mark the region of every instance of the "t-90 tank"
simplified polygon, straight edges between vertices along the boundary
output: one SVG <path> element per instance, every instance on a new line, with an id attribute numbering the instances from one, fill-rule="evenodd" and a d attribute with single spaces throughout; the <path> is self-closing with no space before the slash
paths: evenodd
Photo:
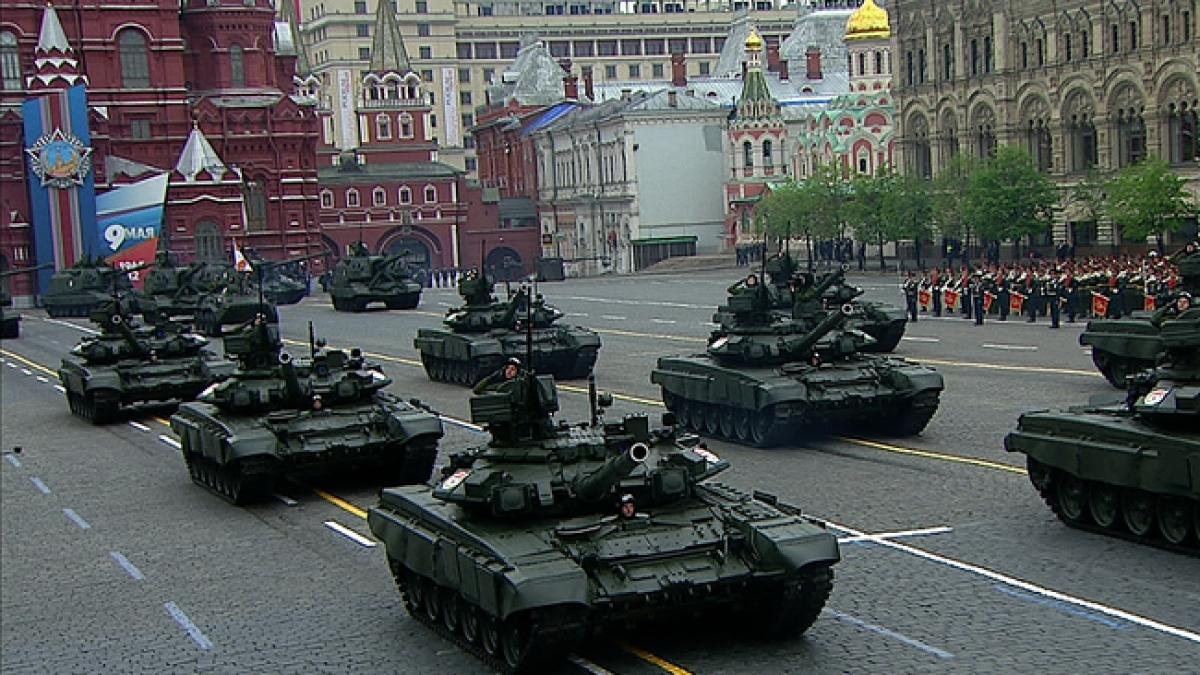
<path id="1" fill-rule="evenodd" d="M 1177 305 L 1190 308 L 1196 301 L 1195 295 L 1200 293 L 1200 243 L 1192 243 L 1170 258 L 1178 267 L 1181 281 L 1168 305 L 1150 313 L 1138 312 L 1128 318 L 1098 319 L 1089 321 L 1079 340 L 1081 345 L 1091 347 L 1093 361 L 1096 367 L 1114 387 L 1125 388 L 1126 377 L 1154 366 L 1164 350 L 1160 335 L 1160 327 L 1166 316 L 1179 311 Z"/>
<path id="2" fill-rule="evenodd" d="M 664 403 L 684 424 L 707 435 L 765 447 L 786 441 L 793 435 L 833 425 L 854 425 L 857 430 L 872 430 L 899 435 L 912 435 L 921 432 L 937 409 L 943 380 L 935 370 L 900 358 L 862 353 L 874 340 L 862 332 L 845 327 L 855 310 L 850 302 L 861 291 L 844 285 L 835 297 L 841 306 L 832 312 L 821 309 L 823 294 L 837 283 L 838 271 L 807 291 L 794 303 L 793 316 L 785 319 L 772 310 L 767 285 L 745 281 L 731 286 L 728 304 L 719 308 L 713 320 L 720 325 L 710 336 L 706 354 L 660 358 L 650 380 L 661 387 Z"/>
<path id="3" fill-rule="evenodd" d="M 849 286 L 843 277 L 849 266 L 842 265 L 839 271 L 814 275 L 801 270 L 789 253 L 784 252 L 769 259 L 764 265 L 766 274 L 772 285 L 772 309 L 790 313 L 798 295 L 821 298 L 827 306 L 837 307 L 842 286 Z M 903 309 L 897 306 L 863 300 L 856 297 L 852 302 L 854 311 L 847 319 L 846 328 L 861 331 L 873 338 L 872 342 L 862 346 L 861 351 L 875 353 L 892 353 L 899 344 L 907 328 L 907 318 Z M 817 287 L 824 288 L 823 292 L 814 297 L 811 289 Z"/>
<path id="4" fill-rule="evenodd" d="M 1036 411 L 1021 415 L 1017 429 L 1004 439 L 1007 451 L 1025 453 L 1031 481 L 1053 512 L 1069 526 L 1147 542 L 1200 556 L 1200 309 L 1191 309 L 1162 319 L 1160 337 L 1165 352 L 1158 366 L 1129 378 L 1126 400 L 1077 407 L 1062 411 Z"/>
<path id="5" fill-rule="evenodd" d="M 69 407 L 73 414 L 94 424 L 113 422 L 122 407 L 143 403 L 190 400 L 212 383 L 233 374 L 234 363 L 219 358 L 205 348 L 208 340 L 185 331 L 182 325 L 164 321 L 149 327 L 135 327 L 120 298 L 112 298 L 91 313 L 91 321 L 100 327 L 100 333 L 82 338 L 63 360 L 58 372 Z"/>
<path id="6" fill-rule="evenodd" d="M 493 294 L 494 286 L 485 274 L 471 272 L 459 282 L 459 292 L 465 302 L 463 306 L 449 310 L 443 322 L 451 330 L 419 329 L 414 342 L 428 376 L 435 381 L 472 385 L 501 366 L 507 358 L 522 356 L 526 348 L 526 331 L 517 324 L 532 320 L 532 348 L 540 370 L 558 379 L 579 379 L 591 375 L 600 347 L 600 338 L 595 332 L 582 327 L 556 324 L 563 314 L 537 294 L 527 312 L 531 290 L 522 286 L 505 301 L 498 301 Z"/>
<path id="7" fill-rule="evenodd" d="M 52 267 L 52 262 L 37 266 L 0 272 L 0 339 L 17 339 L 20 334 L 20 327 L 21 315 L 11 309 L 13 303 L 9 288 L 9 280 L 17 275 L 29 273 Z"/>
<path id="8" fill-rule="evenodd" d="M 87 317 L 102 304 L 109 300 L 114 289 L 123 294 L 132 291 L 132 283 L 129 276 L 149 267 L 149 263 L 123 269 L 116 269 L 98 258 L 83 257 L 73 266 L 56 272 L 52 276 L 46 293 L 40 298 L 50 317 Z"/>
<path id="9" fill-rule="evenodd" d="M 729 465 L 690 438 L 678 436 L 668 413 L 664 429 L 652 429 L 645 414 L 628 415 L 618 422 L 604 422 L 593 394 L 591 423 L 569 424 L 551 419 L 559 404 L 551 377 L 522 374 L 470 400 L 472 421 L 486 426 L 491 441 L 452 455 L 435 485 L 385 488 L 367 516 L 372 533 L 385 544 L 388 562 L 410 615 L 504 673 L 549 671 L 589 636 L 609 625 L 628 627 L 642 621 L 670 621 L 688 617 L 704 622 L 732 619 L 759 636 L 785 638 L 801 634 L 815 622 L 832 589 L 832 566 L 841 559 L 837 541 L 821 522 L 768 494 L 745 492 L 710 480 Z"/>
<path id="10" fill-rule="evenodd" d="M 404 260 L 405 252 L 385 256 L 371 256 L 363 243 L 359 242 L 355 246 L 352 254 L 339 261 L 334 269 L 330 295 L 334 310 L 360 312 L 366 310 L 371 303 L 382 303 L 389 309 L 403 310 L 416 308 L 419 304 L 422 287 L 413 278 Z"/>
<path id="11" fill-rule="evenodd" d="M 225 338 L 225 352 L 239 359 L 235 375 L 203 392 L 196 402 L 181 405 L 170 424 L 180 439 L 182 453 L 193 481 L 235 504 L 246 504 L 268 496 L 277 480 L 286 475 L 319 477 L 335 471 L 356 470 L 389 484 L 419 483 L 429 479 L 443 429 L 440 418 L 414 399 L 406 402 L 382 390 L 392 382 L 377 365 L 366 363 L 359 351 L 328 350 L 314 341 L 309 358 L 294 360 L 283 350 L 277 327 L 260 314 Z"/>

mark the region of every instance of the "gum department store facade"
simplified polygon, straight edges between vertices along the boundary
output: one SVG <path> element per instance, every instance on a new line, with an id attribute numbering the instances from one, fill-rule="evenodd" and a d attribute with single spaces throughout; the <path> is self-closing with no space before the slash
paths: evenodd
<path id="1" fill-rule="evenodd" d="M 987 157 L 999 143 L 1024 146 L 1042 169 L 1063 187 L 1078 183 L 1092 167 L 1104 171 L 1127 166 L 1153 154 L 1168 161 L 1193 194 L 1200 195 L 1200 147 L 1197 118 L 1200 107 L 1200 34 L 1196 0 L 1049 3 L 1024 0 L 1002 3 L 974 0 L 947 2 L 892 0 L 888 5 L 893 33 L 892 49 L 896 65 L 893 87 L 897 111 L 898 163 L 908 172 L 931 177 L 940 172 L 957 152 Z M 1113 244 L 1110 223 L 1095 223 L 1077 206 L 1067 205 L 1057 214 L 1053 235 L 1055 241 L 1073 241 L 1081 247 Z M 1177 239 L 1196 234 L 1194 218 Z"/>

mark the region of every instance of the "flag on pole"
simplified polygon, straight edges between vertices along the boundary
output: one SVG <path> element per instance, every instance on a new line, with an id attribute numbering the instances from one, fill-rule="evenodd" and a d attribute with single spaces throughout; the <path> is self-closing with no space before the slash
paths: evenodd
<path id="1" fill-rule="evenodd" d="M 253 268 L 240 249 L 235 240 L 233 243 L 233 262 L 236 272 L 252 272 Z"/>
<path id="2" fill-rule="evenodd" d="M 985 313 L 990 311 L 991 307 L 997 296 L 989 291 L 985 291 L 983 299 L 983 306 Z"/>
<path id="3" fill-rule="evenodd" d="M 1156 297 L 1153 295 L 1146 295 L 1144 299 L 1144 311 L 1152 312 L 1156 310 Z"/>
<path id="4" fill-rule="evenodd" d="M 948 289 L 944 291 L 944 304 L 947 309 L 953 311 L 957 309 L 959 301 L 959 293 L 956 291 Z"/>
<path id="5" fill-rule="evenodd" d="M 1095 315 L 1102 317 L 1107 316 L 1108 309 L 1110 301 L 1108 297 L 1100 293 L 1093 291 L 1092 310 Z"/>
<path id="6" fill-rule="evenodd" d="M 1027 299 L 1027 296 L 1013 290 L 1010 295 L 1010 312 L 1018 315 L 1022 313 L 1025 300 Z"/>
<path id="7" fill-rule="evenodd" d="M 921 309 L 928 310 L 932 302 L 932 294 L 930 290 L 926 289 L 923 289 L 918 291 L 918 301 Z"/>

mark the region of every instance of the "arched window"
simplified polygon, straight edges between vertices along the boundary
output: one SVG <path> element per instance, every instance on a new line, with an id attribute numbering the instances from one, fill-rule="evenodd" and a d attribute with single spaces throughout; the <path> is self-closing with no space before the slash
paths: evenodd
<path id="1" fill-rule="evenodd" d="M 391 119 L 389 115 L 385 113 L 379 113 L 376 117 L 376 138 L 379 140 L 388 140 L 392 138 Z"/>
<path id="2" fill-rule="evenodd" d="M 874 59 L 875 63 L 874 68 L 874 73 L 878 75 L 883 74 L 883 52 L 877 51 L 874 54 Z"/>
<path id="3" fill-rule="evenodd" d="M 321 192 L 321 204 L 322 208 L 333 208 L 334 204 L 333 199 L 333 194 L 330 190 L 325 190 Z"/>
<path id="4" fill-rule="evenodd" d="M 437 189 L 433 186 L 426 186 L 424 190 L 424 199 L 425 203 L 436 203 L 438 198 L 437 195 Z"/>
<path id="5" fill-rule="evenodd" d="M 376 186 L 373 191 L 373 206 L 382 206 L 386 205 L 386 192 L 383 187 Z"/>
<path id="6" fill-rule="evenodd" d="M 346 191 L 346 202 L 348 207 L 359 207 L 360 205 L 359 194 L 357 190 L 353 188 L 351 188 Z"/>
<path id="7" fill-rule="evenodd" d="M 194 231 L 195 255 L 197 262 L 204 262 L 212 264 L 220 264 L 228 261 L 221 232 L 217 223 L 211 220 L 204 220 L 197 224 Z"/>
<path id="8" fill-rule="evenodd" d="M 866 62 L 864 53 L 858 53 L 857 56 L 857 67 L 858 75 L 862 76 L 866 74 Z"/>
<path id="9" fill-rule="evenodd" d="M 239 45 L 235 44 L 230 47 L 229 53 L 230 57 L 231 79 L 231 85 L 235 87 L 241 87 L 246 85 L 245 74 L 244 49 Z"/>
<path id="10" fill-rule="evenodd" d="M 145 37 L 139 30 L 130 28 L 122 31 L 118 38 L 121 75 L 121 83 L 124 88 L 147 88 L 151 86 L 147 45 Z"/>
<path id="11" fill-rule="evenodd" d="M 403 139 L 408 139 L 413 138 L 413 118 L 407 113 L 402 113 L 399 118 L 400 130 L 399 136 Z"/>
<path id="12" fill-rule="evenodd" d="M 763 161 L 764 166 L 773 166 L 773 148 L 771 140 L 764 140 L 762 145 Z"/>
<path id="13" fill-rule="evenodd" d="M 399 204 L 411 204 L 412 200 L 412 196 L 411 189 L 406 186 L 402 186 L 399 190 Z"/>
<path id="14" fill-rule="evenodd" d="M 753 151 L 753 147 L 751 141 L 745 141 L 743 144 L 743 163 L 745 168 L 753 168 L 754 164 Z"/>
<path id="15" fill-rule="evenodd" d="M 0 32 L 0 88 L 11 91 L 23 89 L 19 50 L 16 36 L 10 31 Z"/>
<path id="16" fill-rule="evenodd" d="M 261 179 L 251 179 L 244 184 L 244 196 L 246 208 L 246 231 L 260 231 L 266 229 L 267 212 L 265 189 L 265 182 Z"/>
<path id="17" fill-rule="evenodd" d="M 1171 104 L 1169 111 L 1168 124 L 1168 155 L 1171 163 L 1177 164 L 1192 161 L 1200 160 L 1200 137 L 1198 137 L 1198 119 L 1197 110 L 1185 104 Z"/>

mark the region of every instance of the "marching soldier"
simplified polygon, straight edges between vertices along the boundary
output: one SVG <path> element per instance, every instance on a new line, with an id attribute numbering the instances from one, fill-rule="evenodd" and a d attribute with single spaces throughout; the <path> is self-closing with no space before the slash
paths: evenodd
<path id="1" fill-rule="evenodd" d="M 934 267 L 930 279 L 930 287 L 932 298 L 931 298 L 934 316 L 941 317 L 942 311 L 942 295 L 944 290 L 943 277 L 937 267 Z"/>
<path id="2" fill-rule="evenodd" d="M 1043 301 L 1042 290 L 1042 282 L 1036 272 L 1030 272 L 1027 278 L 1026 294 L 1027 296 L 1026 304 L 1027 322 L 1032 323 L 1036 322 L 1039 304 Z"/>
<path id="3" fill-rule="evenodd" d="M 1055 274 L 1048 274 L 1044 284 L 1044 294 L 1048 307 L 1051 323 L 1051 328 L 1055 329 L 1059 328 L 1060 314 L 1061 290 L 1059 285 L 1058 278 Z"/>
<path id="4" fill-rule="evenodd" d="M 909 271 L 906 279 L 902 285 L 902 289 L 905 297 L 907 311 L 911 322 L 916 322 L 918 319 L 918 296 L 919 288 L 914 272 Z"/>
<path id="5" fill-rule="evenodd" d="M 1068 323 L 1074 323 L 1078 308 L 1078 296 L 1075 279 L 1072 273 L 1069 272 L 1063 275 L 1062 290 L 1062 294 L 1065 300 L 1065 305 Z"/>
<path id="6" fill-rule="evenodd" d="M 998 312 L 1000 321 L 1006 321 L 1010 310 L 1011 295 L 1009 289 L 1009 283 L 1008 272 L 1002 268 L 998 273 L 996 279 L 996 288 L 997 302 L 999 302 Z"/>
<path id="7" fill-rule="evenodd" d="M 975 323 L 978 326 L 983 325 L 985 312 L 984 307 L 984 283 L 979 272 L 976 272 L 972 277 L 969 286 L 969 293 L 973 308 Z"/>

